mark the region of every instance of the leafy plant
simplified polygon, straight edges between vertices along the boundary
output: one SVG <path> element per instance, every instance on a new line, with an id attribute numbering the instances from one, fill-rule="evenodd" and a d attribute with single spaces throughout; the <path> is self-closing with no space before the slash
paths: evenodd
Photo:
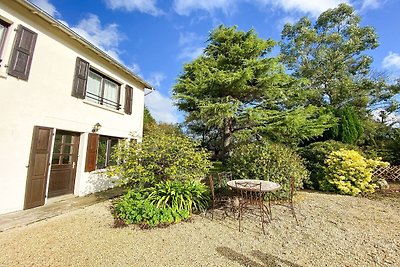
<path id="1" fill-rule="evenodd" d="M 124 220 L 128 224 L 139 224 L 143 227 L 151 227 L 179 222 L 190 217 L 189 211 L 182 209 L 174 209 L 170 207 L 165 207 L 161 208 L 157 207 L 148 200 L 147 201 L 148 192 L 145 190 L 130 190 L 118 201 L 114 204 L 113 217 Z"/>
<path id="2" fill-rule="evenodd" d="M 120 185 L 137 186 L 147 186 L 170 180 L 180 180 L 182 181 L 202 178 L 208 173 L 211 163 L 208 158 L 209 154 L 203 149 L 198 148 L 196 143 L 181 134 L 158 128 L 157 131 L 152 131 L 147 133 L 142 143 L 136 143 L 132 142 L 128 145 L 124 144 L 120 145 L 113 155 L 114 159 L 118 160 L 121 163 L 109 169 L 108 175 L 112 177 L 117 176 L 121 178 L 119 181 Z"/>
<path id="3" fill-rule="evenodd" d="M 305 187 L 313 189 L 319 189 L 319 182 L 324 179 L 325 175 L 326 175 L 325 170 L 325 161 L 327 157 L 331 152 L 339 150 L 342 148 L 349 149 L 358 149 L 354 146 L 342 143 L 337 141 L 330 140 L 323 142 L 316 142 L 311 144 L 304 148 L 300 149 L 300 154 L 305 160 L 305 165 L 310 173 L 310 179 L 306 182 Z"/>
<path id="4" fill-rule="evenodd" d="M 292 149 L 283 145 L 264 142 L 258 142 L 256 143 L 250 143 L 241 145 L 235 148 L 229 161 L 229 165 L 235 178 L 244 179 L 256 179 L 273 181 L 279 183 L 282 187 L 279 197 L 287 196 L 290 187 L 289 182 L 290 177 L 294 178 L 296 188 L 301 188 L 303 184 L 308 178 L 308 172 L 303 163 L 303 161 L 299 155 Z"/>
<path id="5" fill-rule="evenodd" d="M 193 211 L 204 211 L 208 207 L 210 199 L 208 192 L 208 188 L 203 184 L 198 181 L 192 180 L 186 182 L 176 181 L 168 181 L 161 183 L 157 184 L 153 187 L 148 189 L 149 193 L 147 199 L 158 208 L 163 208 L 167 207 L 176 210 L 183 209 L 189 211 L 190 213 Z"/>
<path id="6" fill-rule="evenodd" d="M 339 151 L 335 151 L 330 154 L 325 161 L 327 166 L 325 171 L 326 173 L 325 179 L 320 182 L 320 188 L 325 191 L 330 191 L 337 192 L 341 194 L 351 195 L 355 196 L 361 193 L 373 193 L 376 187 L 372 180 L 372 171 L 379 166 L 386 166 L 389 164 L 378 160 L 366 159 L 358 152 L 354 150 L 350 150 L 340 149 Z"/>
<path id="7" fill-rule="evenodd" d="M 115 219 L 122 220 L 128 224 L 138 224 L 144 227 L 151 227 L 170 224 L 179 222 L 190 217 L 193 211 L 201 211 L 206 209 L 210 202 L 210 197 L 206 186 L 198 181 L 191 180 L 186 182 L 176 181 L 168 181 L 157 184 L 150 188 L 134 189 L 129 190 L 123 197 L 114 204 L 114 215 Z"/>

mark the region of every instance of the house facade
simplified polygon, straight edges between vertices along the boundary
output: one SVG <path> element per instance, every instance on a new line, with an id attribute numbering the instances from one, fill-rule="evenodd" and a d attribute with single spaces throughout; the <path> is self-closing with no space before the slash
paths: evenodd
<path id="1" fill-rule="evenodd" d="M 149 84 L 67 27 L 25 0 L 0 1 L 0 94 L 2 101 L 1 107 L 0 144 L 2 151 L 0 158 L 0 214 L 45 205 L 51 198 L 68 194 L 81 196 L 108 188 L 113 184 L 104 174 L 105 167 L 114 163 L 110 155 L 114 147 L 120 140 L 128 138 L 141 139 L 143 123 L 144 89 L 153 89 Z"/>

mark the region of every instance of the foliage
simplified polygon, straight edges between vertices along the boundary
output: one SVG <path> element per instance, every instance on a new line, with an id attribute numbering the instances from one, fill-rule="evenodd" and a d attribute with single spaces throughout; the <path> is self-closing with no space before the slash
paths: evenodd
<path id="1" fill-rule="evenodd" d="M 147 132 L 152 130 L 157 127 L 157 123 L 156 121 L 151 114 L 148 108 L 145 105 L 144 109 L 143 124 L 143 129 L 145 136 Z"/>
<path id="2" fill-rule="evenodd" d="M 289 178 L 293 177 L 295 181 L 295 188 L 301 188 L 308 178 L 308 172 L 304 165 L 302 160 L 294 150 L 286 146 L 279 144 L 274 144 L 263 141 L 239 145 L 235 148 L 229 161 L 229 166 L 233 173 L 233 174 L 236 179 L 257 179 L 273 181 L 279 183 L 282 187 L 284 193 L 280 196 L 287 195 L 289 191 Z"/>
<path id="3" fill-rule="evenodd" d="M 363 143 L 363 151 L 371 157 L 379 157 L 393 165 L 400 165 L 400 129 L 385 125 L 384 123 L 373 122 L 371 121 L 366 128 L 367 133 Z"/>
<path id="4" fill-rule="evenodd" d="M 114 205 L 114 214 L 115 218 L 122 219 L 128 224 L 138 224 L 151 227 L 159 225 L 164 225 L 173 223 L 177 223 L 184 219 L 188 219 L 194 211 L 200 211 L 204 210 L 208 207 L 210 200 L 209 192 L 204 184 L 197 181 L 190 180 L 185 182 L 175 181 L 168 181 L 157 184 L 152 187 L 143 189 L 131 189 L 119 200 Z"/>
<path id="5" fill-rule="evenodd" d="M 160 128 L 157 131 L 149 132 L 145 137 L 142 143 L 137 143 L 121 144 L 115 152 L 113 158 L 119 160 L 119 164 L 109 169 L 109 176 L 117 176 L 121 178 L 119 181 L 121 185 L 136 186 L 150 185 L 169 180 L 179 180 L 200 179 L 208 173 L 211 163 L 208 159 L 209 154 L 203 149 L 199 149 L 196 144 L 186 137 L 180 134 L 173 132 L 165 131 Z"/>
<path id="6" fill-rule="evenodd" d="M 372 181 L 372 172 L 376 167 L 389 165 L 388 163 L 378 160 L 366 159 L 361 154 L 354 150 L 350 150 L 340 149 L 342 150 L 332 152 L 325 161 L 326 165 L 326 175 L 324 180 L 320 181 L 320 188 L 325 191 L 331 191 L 354 196 L 363 193 L 374 193 L 376 186 Z"/>
<path id="7" fill-rule="evenodd" d="M 333 138 L 347 144 L 355 144 L 360 138 L 364 132 L 362 124 L 357 114 L 352 107 L 347 107 L 339 109 L 338 113 L 339 121 L 338 125 L 332 128 Z"/>
<path id="8" fill-rule="evenodd" d="M 378 37 L 373 26 L 361 26 L 361 19 L 352 7 L 346 4 L 341 4 L 335 8 L 323 12 L 314 23 L 309 19 L 305 17 L 294 24 L 286 24 L 281 35 L 281 58 L 294 77 L 307 79 L 309 83 L 304 84 L 303 90 L 308 91 L 308 97 L 304 102 L 320 107 L 330 108 L 340 124 L 332 127 L 329 132 L 334 136 L 324 136 L 350 144 L 355 144 L 363 134 L 363 130 L 370 107 L 380 105 L 384 108 L 390 110 L 396 107 L 394 96 L 400 89 L 399 82 L 393 84 L 388 77 L 383 74 L 371 72 L 372 59 L 367 52 L 378 47 Z"/>
<path id="9" fill-rule="evenodd" d="M 300 154 L 305 160 L 305 164 L 310 173 L 310 179 L 306 182 L 306 187 L 313 189 L 319 189 L 319 181 L 323 180 L 326 174 L 325 171 L 325 161 L 327 157 L 331 152 L 339 150 L 343 148 L 348 149 L 356 149 L 356 147 L 351 145 L 345 144 L 337 141 L 329 140 L 331 141 L 320 142 L 316 142 L 309 145 L 305 147 L 300 149 Z"/>
<path id="10" fill-rule="evenodd" d="M 372 58 L 362 53 L 367 50 L 374 49 L 378 46 L 377 35 L 372 26 L 360 27 L 361 18 L 355 13 L 353 8 L 346 4 L 341 4 L 336 8 L 327 10 L 321 14 L 313 26 L 309 19 L 304 17 L 294 25 L 286 24 L 282 32 L 281 52 L 283 60 L 296 76 L 310 79 L 309 86 L 316 89 L 309 101 L 320 106 L 332 106 L 339 109 L 343 104 L 364 108 L 368 103 L 368 96 L 373 95 L 375 88 L 368 76 Z"/>
<path id="11" fill-rule="evenodd" d="M 198 181 L 190 180 L 185 182 L 175 181 L 166 181 L 162 183 L 155 184 L 153 187 L 148 190 L 150 192 L 147 199 L 158 208 L 166 208 L 168 207 L 177 210 L 182 209 L 186 210 L 190 212 L 195 211 L 204 211 L 208 207 L 210 199 L 208 192 L 208 188 L 203 184 Z"/>
<path id="12" fill-rule="evenodd" d="M 180 222 L 181 220 L 186 219 L 190 217 L 189 211 L 182 209 L 174 209 L 170 207 L 166 207 L 160 208 L 157 207 L 146 199 L 148 193 L 145 191 L 136 191 L 133 189 L 127 192 L 118 202 L 114 203 L 114 217 L 122 220 L 128 224 L 139 224 L 145 227 L 150 227 Z"/>
<path id="13" fill-rule="evenodd" d="M 254 30 L 246 32 L 238 31 L 236 27 L 228 27 L 220 26 L 210 33 L 207 46 L 202 54 L 192 62 L 184 66 L 184 71 L 179 77 L 173 91 L 179 109 L 186 112 L 185 122 L 192 133 L 200 135 L 203 142 L 213 143 L 209 146 L 217 151 L 222 150 L 221 156 L 225 160 L 229 156 L 235 132 L 247 130 L 253 135 L 270 133 L 279 129 L 284 124 L 284 131 L 291 137 L 302 138 L 301 133 L 306 133 L 307 137 L 321 135 L 325 128 L 324 125 L 331 123 L 329 113 L 325 117 L 320 116 L 321 110 L 305 107 L 301 103 L 305 96 L 298 85 L 306 81 L 299 79 L 294 79 L 285 73 L 283 66 L 277 57 L 268 57 L 276 43 L 270 39 L 266 40 L 259 38 Z M 306 123 L 293 123 L 301 120 L 306 117 Z M 309 130 L 304 132 L 308 125 Z"/>

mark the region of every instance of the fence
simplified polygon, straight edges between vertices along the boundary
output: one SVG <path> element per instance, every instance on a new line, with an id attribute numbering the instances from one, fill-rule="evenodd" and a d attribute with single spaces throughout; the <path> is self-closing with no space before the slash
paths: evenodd
<path id="1" fill-rule="evenodd" d="M 400 166 L 389 166 L 387 167 L 381 167 L 377 169 L 373 172 L 373 177 L 377 178 L 381 178 L 386 180 L 389 181 L 400 181 Z"/>

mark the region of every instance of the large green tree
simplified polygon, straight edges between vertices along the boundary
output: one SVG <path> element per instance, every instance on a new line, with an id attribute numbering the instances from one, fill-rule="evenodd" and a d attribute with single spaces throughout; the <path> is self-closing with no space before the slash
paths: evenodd
<path id="1" fill-rule="evenodd" d="M 300 91 L 303 80 L 294 78 L 286 74 L 283 66 L 277 57 L 268 56 L 276 43 L 271 39 L 266 40 L 258 37 L 254 30 L 245 32 L 237 30 L 237 27 L 229 27 L 219 26 L 210 33 L 207 46 L 202 54 L 192 62 L 185 65 L 183 73 L 179 77 L 173 91 L 179 109 L 186 112 L 186 122 L 188 127 L 201 133 L 215 133 L 220 142 L 223 158 L 228 157 L 234 134 L 246 132 L 248 137 L 263 135 L 288 138 L 298 140 L 321 134 L 330 122 L 330 116 L 312 106 L 301 105 L 307 97 L 304 91 Z"/>
<path id="2" fill-rule="evenodd" d="M 337 7 L 323 12 L 313 24 L 306 16 L 294 24 L 286 24 L 282 32 L 281 49 L 281 56 L 283 61 L 295 77 L 307 78 L 309 82 L 304 89 L 310 91 L 308 102 L 314 105 L 332 108 L 339 119 L 343 113 L 342 109 L 353 107 L 356 113 L 361 119 L 366 117 L 367 108 L 374 104 L 390 99 L 398 89 L 398 86 L 388 85 L 383 76 L 373 77 L 371 70 L 372 58 L 366 54 L 366 51 L 374 49 L 378 46 L 378 37 L 373 27 L 360 25 L 361 18 L 357 15 L 352 7 L 346 4 L 341 4 Z"/>

